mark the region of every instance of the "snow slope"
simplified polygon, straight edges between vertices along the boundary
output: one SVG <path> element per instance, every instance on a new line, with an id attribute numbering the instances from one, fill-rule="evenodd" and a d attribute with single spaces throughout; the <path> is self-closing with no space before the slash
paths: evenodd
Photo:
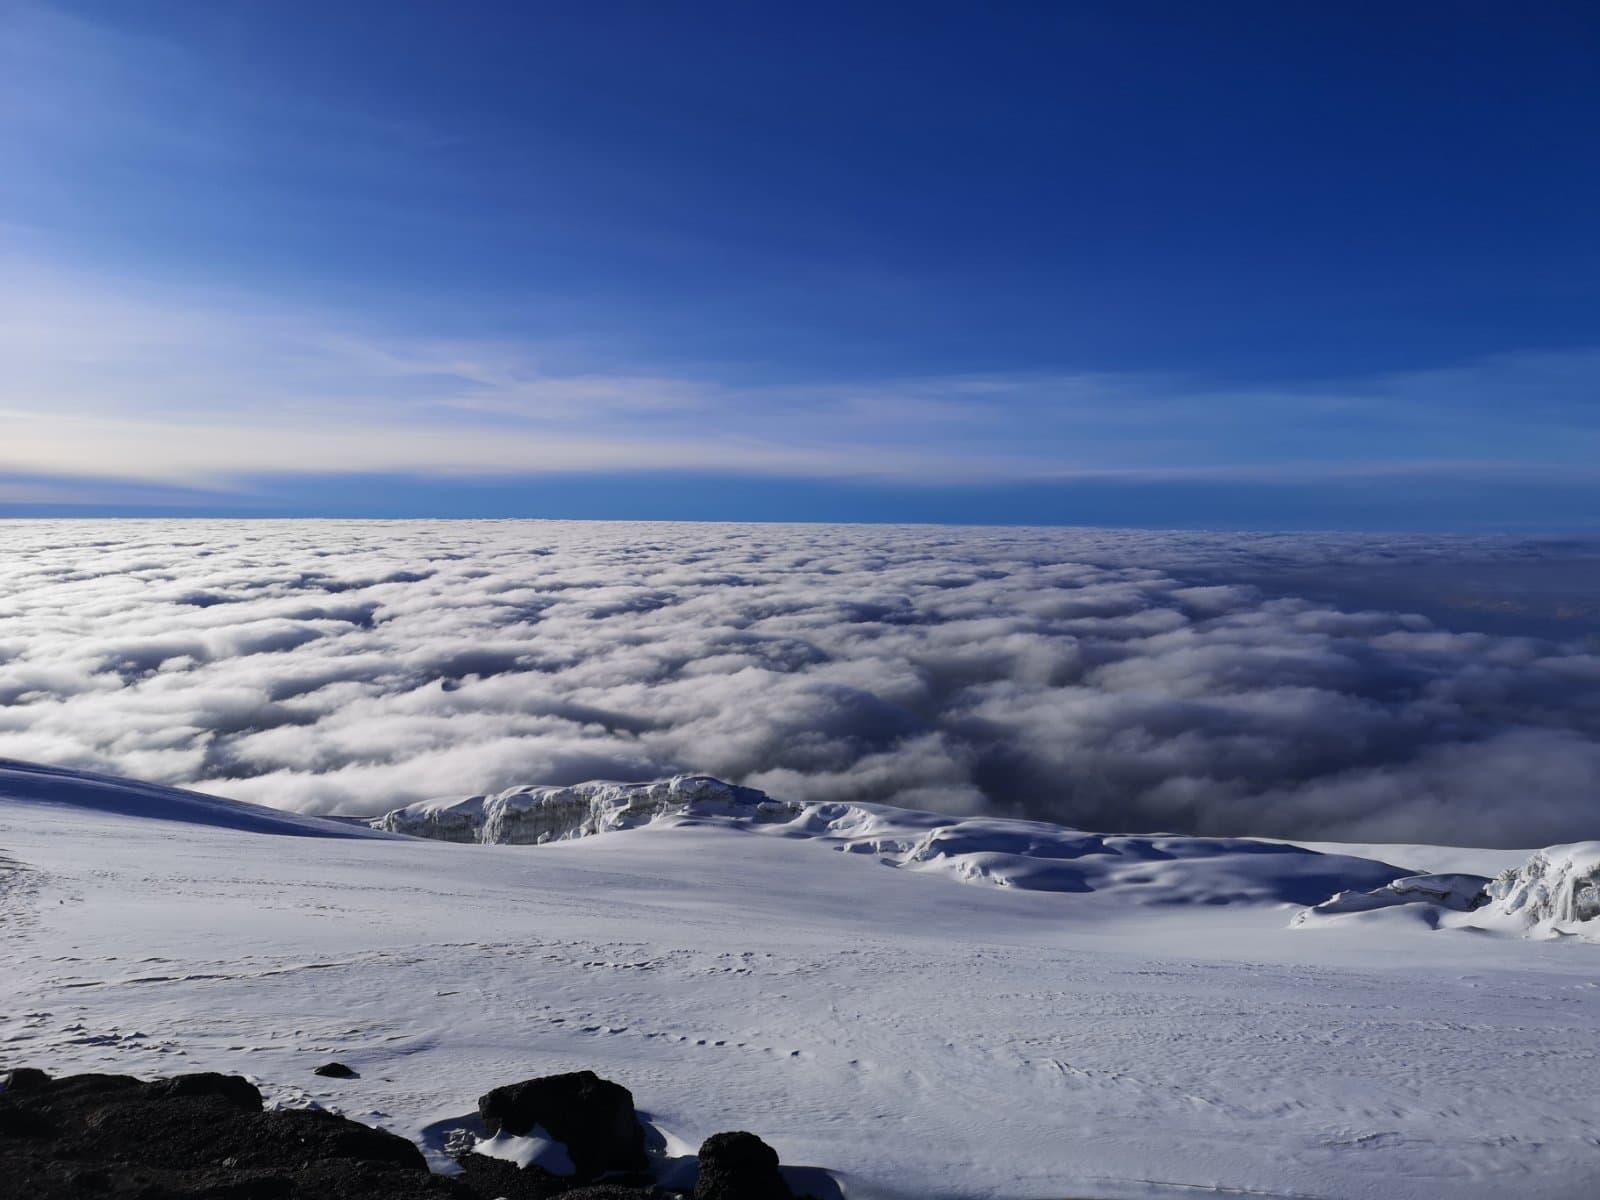
<path id="1" fill-rule="evenodd" d="M 876 853 L 833 848 L 905 837 L 897 810 L 876 814 L 886 829 L 811 830 L 684 814 L 629 830 L 532 847 L 409 839 L 264 836 L 198 807 L 196 824 L 169 819 L 184 808 L 145 791 L 167 819 L 137 819 L 99 795 L 104 780 L 69 789 L 52 773 L 28 776 L 50 796 L 38 803 L 10 776 L 0 807 L 0 921 L 8 969 L 0 974 L 0 1063 L 147 1073 L 208 1069 L 249 1072 L 277 1103 L 324 1103 L 437 1147 L 488 1085 L 583 1066 L 625 1083 L 664 1136 L 690 1145 L 719 1128 L 751 1128 L 790 1162 L 836 1169 L 849 1196 L 1046 1197 L 1250 1195 L 1389 1199 L 1583 1195 L 1600 1175 L 1592 1070 L 1600 1049 L 1600 961 L 1591 945 L 1386 923 L 1328 922 L 1315 937 L 1288 928 L 1296 908 L 1264 888 L 1221 904 L 1128 904 L 1132 884 L 1075 892 L 954 884 L 941 871 L 879 868 Z M 1176 839 L 1143 839 L 1172 856 L 1143 869 L 1201 871 Z M 1289 860 L 1287 854 L 1203 855 L 1230 873 Z M 336 1082 L 310 1073 L 330 1057 L 353 1065 L 362 1078 Z"/>
<path id="2" fill-rule="evenodd" d="M 0 802 L 57 806 L 149 820 L 226 828 L 248 832 L 322 838 L 383 837 L 379 833 L 358 825 L 284 811 L 165 786 L 87 772 L 74 771 L 0 758 Z"/>

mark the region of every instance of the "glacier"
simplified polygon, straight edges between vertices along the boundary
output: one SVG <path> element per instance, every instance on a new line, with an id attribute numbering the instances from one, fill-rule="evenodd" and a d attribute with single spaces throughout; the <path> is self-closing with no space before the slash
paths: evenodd
<path id="1" fill-rule="evenodd" d="M 1561 939 L 1600 942 L 1600 842 L 1592 841 L 1543 848 L 1532 853 L 1525 862 L 1505 868 L 1492 878 L 1470 873 L 1421 874 L 1399 878 L 1371 891 L 1344 890 L 1296 915 L 1293 925 L 1307 928 L 1325 920 L 1380 913 L 1414 917 L 1435 928 L 1453 928 L 1514 935 L 1534 939 Z"/>
<path id="2" fill-rule="evenodd" d="M 1350 847 L 1103 833 L 854 804 L 790 805 L 697 778 L 584 788 L 556 804 L 531 801 L 563 791 L 530 789 L 510 809 L 548 809 L 537 821 L 499 824 L 490 838 L 553 837 L 536 846 L 482 840 L 481 802 L 463 806 L 473 845 L 306 817 L 109 777 L 9 763 L 0 775 L 0 925 L 8 956 L 0 980 L 0 1063 L 151 1076 L 208 1069 L 248 1075 L 275 1106 L 324 1106 L 412 1138 L 441 1166 L 483 1083 L 588 1068 L 624 1083 L 667 1144 L 695 1146 L 730 1113 L 778 1151 L 859 1200 L 1178 1197 L 1198 1194 L 1393 1200 L 1583 1195 L 1600 1173 L 1592 1114 L 1592 1064 L 1600 1051 L 1600 975 L 1591 945 L 1522 925 L 1529 912 L 1582 913 L 1589 850 L 1551 848 L 1510 924 L 1489 903 L 1461 913 L 1429 901 L 1290 924 L 1296 913 L 1341 891 L 1366 894 L 1416 876 L 1518 873 L 1531 853 L 1398 845 Z M 335 1057 L 359 1078 L 323 1079 L 313 1069 Z M 1403 915 L 1431 908 L 1446 915 L 1436 930 Z"/>
<path id="3" fill-rule="evenodd" d="M 960 818 L 878 804 L 830 802 L 795 803 L 703 775 L 682 775 L 663 780 L 631 783 L 596 781 L 564 787 L 518 787 L 493 795 L 419 802 L 397 809 L 371 821 L 375 830 L 461 843 L 539 845 L 662 824 L 719 823 L 749 831 L 822 842 L 839 851 L 872 858 L 881 864 L 1006 888 L 1068 893 L 1115 891 L 1131 902 L 1148 904 L 1317 903 L 1340 889 L 1372 890 L 1408 874 L 1402 867 L 1260 839 L 1100 835 L 1040 821 L 994 818 Z"/>
<path id="4" fill-rule="evenodd" d="M 635 783 L 591 782 L 568 786 L 521 786 L 490 795 L 475 795 L 463 799 L 422 801 L 393 810 L 370 822 L 376 830 L 462 843 L 539 844 L 642 826 L 660 818 L 676 816 L 718 816 L 751 821 L 787 820 L 799 814 L 800 806 L 774 800 L 760 792 L 704 776 L 681 775 L 662 780 Z"/>
<path id="5" fill-rule="evenodd" d="M 1535 853 L 1523 866 L 1500 873 L 1486 888 L 1487 914 L 1531 934 L 1550 937 L 1573 936 L 1600 942 L 1600 840 L 1549 847 Z"/>

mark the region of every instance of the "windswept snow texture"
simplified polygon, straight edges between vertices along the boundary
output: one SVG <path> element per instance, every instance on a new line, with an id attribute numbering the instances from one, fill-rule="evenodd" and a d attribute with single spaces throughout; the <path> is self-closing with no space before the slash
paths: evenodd
<path id="1" fill-rule="evenodd" d="M 213 824 L 138 819 L 99 807 L 0 800 L 0 886 L 6 970 L 0 972 L 0 1064 L 145 1074 L 216 1070 L 251 1074 L 273 1104 L 324 1104 L 439 1148 L 488 1085 L 586 1067 L 625 1084 L 669 1144 L 690 1146 L 731 1125 L 757 1132 L 787 1163 L 830 1168 L 859 1200 L 1236 1195 L 1383 1200 L 1549 1200 L 1589 1194 L 1600 1171 L 1593 1102 L 1600 1033 L 1600 949 L 1575 942 L 1430 930 L 1415 922 L 1330 919 L 1313 936 L 1291 929 L 1282 903 L 1130 904 L 1132 881 L 1080 893 L 965 885 L 829 847 L 882 844 L 892 862 L 941 818 L 847 807 L 810 809 L 794 824 L 666 813 L 632 829 L 526 847 L 399 838 L 291 840 Z M 966 853 L 1033 852 L 1039 869 L 1169 872 L 1161 889 L 1231 874 L 1268 899 L 1282 864 L 1318 858 L 1133 838 L 1138 854 L 1052 859 L 1024 824 L 982 820 L 919 863 L 933 869 Z M 360 1078 L 329 1081 L 312 1071 L 334 1057 Z M 1448 869 L 1448 853 L 1420 847 L 1415 858 Z"/>
<path id="2" fill-rule="evenodd" d="M 1435 609 L 1463 613 L 1482 596 L 1451 574 L 1498 577 L 1522 568 L 1598 562 L 1593 547 L 1514 539 L 1219 535 L 1065 530 L 503 522 L 18 522 L 0 523 L 0 755 L 137 776 L 297 811 L 369 816 L 440 795 L 494 794 L 530 780 L 553 784 L 705 773 L 797 802 L 878 803 L 959 814 L 1047 819 L 1086 829 L 1523 847 L 1593 838 L 1600 781 L 1600 660 L 1581 620 L 1543 622 L 1570 639 L 1452 631 L 1392 606 L 1359 611 L 1266 588 L 1326 590 L 1327 579 L 1365 578 L 1364 603 L 1381 597 L 1383 580 L 1423 570 Z"/>
<path id="3" fill-rule="evenodd" d="M 1176 904 L 1281 903 L 1316 904 L 1335 892 L 1387 885 L 1407 872 L 1372 860 L 1247 839 L 1103 836 L 1040 822 L 985 818 L 954 819 L 930 813 L 873 805 L 785 803 L 705 776 L 626 784 L 595 782 L 564 788 L 520 787 L 495 796 L 412 805 L 373 821 L 374 828 L 455 842 L 536 845 L 663 823 L 712 823 L 784 837 L 814 839 L 841 851 L 867 856 L 887 865 L 947 875 L 964 882 L 1066 893 L 1117 891 L 1133 903 Z"/>
<path id="4" fill-rule="evenodd" d="M 1537 852 L 1523 867 L 1501 873 L 1488 886 L 1488 912 L 1537 934 L 1549 936 L 1569 935 L 1600 942 L 1600 840 L 1583 843 L 1552 847 Z"/>

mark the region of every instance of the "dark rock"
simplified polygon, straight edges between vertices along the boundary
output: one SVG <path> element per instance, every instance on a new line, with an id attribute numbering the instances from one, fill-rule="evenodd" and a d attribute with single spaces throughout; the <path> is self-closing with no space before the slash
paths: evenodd
<path id="1" fill-rule="evenodd" d="M 50 1078 L 44 1071 L 33 1068 L 16 1068 L 7 1073 L 1 1086 L 0 1091 L 13 1092 L 37 1089 L 50 1084 Z"/>
<path id="2" fill-rule="evenodd" d="M 494 1197 L 482 1197 L 459 1182 L 426 1172 L 344 1163 L 318 1163 L 304 1169 L 295 1175 L 294 1200 L 435 1200 L 494 1200 Z"/>
<path id="3" fill-rule="evenodd" d="M 359 1078 L 358 1073 L 351 1068 L 337 1061 L 324 1064 L 315 1068 L 313 1073 L 318 1076 L 343 1079 Z"/>
<path id="4" fill-rule="evenodd" d="M 205 1200 L 285 1200 L 294 1195 L 295 1182 L 286 1176 L 274 1175 L 259 1175 L 207 1184 L 203 1195 Z"/>
<path id="5" fill-rule="evenodd" d="M 534 1165 L 521 1169 L 511 1162 L 468 1152 L 457 1160 L 463 1168 L 463 1179 L 472 1191 L 486 1200 L 575 1200 L 678 1200 L 671 1194 L 650 1186 L 631 1186 L 610 1181 L 576 1186 L 572 1179 L 556 1176 Z"/>
<path id="6" fill-rule="evenodd" d="M 520 1168 L 512 1162 L 469 1152 L 456 1159 L 462 1168 L 464 1181 L 477 1195 L 508 1200 L 546 1200 L 570 1188 L 572 1181 L 554 1175 L 536 1165 Z"/>
<path id="7" fill-rule="evenodd" d="M 55 1123 L 43 1113 L 22 1107 L 0 1095 L 0 1138 L 48 1138 L 55 1134 Z"/>
<path id="8" fill-rule="evenodd" d="M 252 1151 L 279 1161 L 293 1156 L 297 1147 L 301 1154 L 314 1160 L 343 1159 L 367 1163 L 384 1164 L 424 1171 L 429 1168 L 418 1146 L 403 1137 L 321 1110 L 290 1110 L 261 1115 L 253 1124 L 251 1130 L 259 1150 Z"/>
<path id="9" fill-rule="evenodd" d="M 542 1077 L 494 1089 L 479 1098 L 479 1112 L 490 1132 L 504 1131 L 515 1136 L 525 1136 L 537 1125 L 565 1146 L 580 1179 L 591 1179 L 603 1173 L 643 1171 L 647 1165 L 642 1130 L 637 1121 L 631 1092 L 617 1083 L 602 1079 L 589 1070 L 574 1073 Z"/>
<path id="10" fill-rule="evenodd" d="M 694 1200 L 792 1200 L 792 1193 L 779 1172 L 779 1158 L 775 1151 L 754 1134 L 742 1131 L 716 1133 L 704 1142 L 699 1152 L 699 1174 L 694 1193 Z"/>
<path id="11" fill-rule="evenodd" d="M 151 1084 L 151 1095 L 166 1098 L 189 1096 L 215 1096 L 243 1111 L 260 1112 L 263 1107 L 262 1096 L 256 1087 L 241 1077 L 205 1072 L 177 1076 Z"/>
<path id="12" fill-rule="evenodd" d="M 73 1169 L 68 1177 L 75 1191 L 101 1194 L 111 1191 L 113 1184 L 113 1177 L 110 1171 L 101 1168 Z"/>
<path id="13" fill-rule="evenodd" d="M 320 1110 L 263 1112 L 259 1092 L 243 1078 L 201 1073 L 149 1083 L 123 1076 L 83 1076 L 27 1081 L 24 1087 L 0 1092 L 0 1194 L 46 1200 L 103 1196 L 119 1200 L 436 1200 L 484 1200 L 462 1183 L 432 1176 L 419 1149 L 404 1138 Z"/>
<path id="14" fill-rule="evenodd" d="M 628 1090 L 588 1071 L 527 1081 L 485 1094 L 479 1108 L 490 1128 L 524 1136 L 537 1126 L 564 1143 L 579 1173 L 569 1178 L 472 1153 L 461 1155 L 463 1174 L 455 1179 L 433 1176 L 418 1148 L 406 1139 L 321 1110 L 264 1111 L 259 1091 L 240 1077 L 202 1072 L 147 1083 L 128 1076 L 88 1075 L 52 1079 L 40 1071 L 13 1072 L 0 1096 L 0 1196 L 39 1200 L 598 1200 L 683 1200 L 650 1184 L 640 1128 Z M 695 1200 L 794 1200 L 779 1174 L 777 1154 L 751 1133 L 716 1134 L 702 1146 Z"/>
<path id="15" fill-rule="evenodd" d="M 26 1094 L 17 1098 L 22 1102 L 32 1102 L 37 1098 L 53 1103 L 82 1103 L 144 1088 L 149 1085 L 133 1077 L 118 1075 L 85 1074 L 52 1079 L 40 1088 L 38 1096 Z"/>
<path id="16" fill-rule="evenodd" d="M 0 1168 L 7 1170 L 7 1190 L 0 1193 L 24 1200 L 80 1200 L 97 1196 L 115 1200 L 486 1200 L 450 1179 L 389 1168 L 363 1167 L 347 1164 L 316 1164 L 299 1170 L 279 1172 L 243 1172 L 220 1168 L 172 1169 L 115 1166 L 86 1168 L 43 1158 L 15 1159 L 0 1155 Z"/>

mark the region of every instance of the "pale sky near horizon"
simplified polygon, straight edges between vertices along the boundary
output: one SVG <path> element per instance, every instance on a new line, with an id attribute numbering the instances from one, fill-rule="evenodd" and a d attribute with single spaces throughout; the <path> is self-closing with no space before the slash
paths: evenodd
<path id="1" fill-rule="evenodd" d="M 930 520 L 1272 528 L 1574 529 L 1600 526 L 1600 157 L 1590 152 L 1600 105 L 1600 13 L 1592 5 L 1133 3 L 887 6 L 525 5 L 4 3 L 0 30 L 0 513 L 172 513 Z"/>

